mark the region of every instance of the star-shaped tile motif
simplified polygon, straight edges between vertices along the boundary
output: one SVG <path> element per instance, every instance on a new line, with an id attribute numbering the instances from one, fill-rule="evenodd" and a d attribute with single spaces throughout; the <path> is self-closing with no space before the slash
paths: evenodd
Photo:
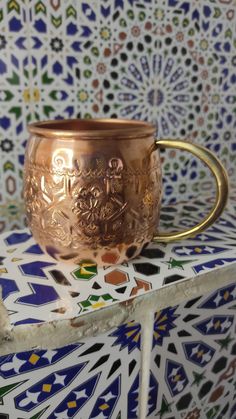
<path id="1" fill-rule="evenodd" d="M 57 351 L 53 350 L 47 350 L 42 356 L 42 358 L 46 358 L 49 362 L 50 363 L 51 363 L 54 356 L 55 355 L 57 354 Z"/>
<path id="2" fill-rule="evenodd" d="M 177 260 L 171 257 L 170 257 L 169 261 L 163 261 L 162 263 L 166 264 L 168 265 L 168 269 L 172 269 L 177 268 L 183 270 L 184 270 L 184 265 L 193 262 L 195 262 L 195 260 Z"/>
<path id="3" fill-rule="evenodd" d="M 53 385 L 58 384 L 64 386 L 65 384 L 65 380 L 67 376 L 68 375 L 60 375 L 56 373 L 55 374 L 54 378 L 55 377 L 53 384 L 55 384 Z"/>
<path id="4" fill-rule="evenodd" d="M 230 334 L 223 339 L 220 339 L 216 340 L 216 344 L 217 342 L 220 346 L 220 351 L 222 351 L 224 349 L 228 350 L 229 345 L 233 340 L 234 342 L 234 338 L 232 338 L 231 339 Z"/>
<path id="5" fill-rule="evenodd" d="M 192 384 L 192 385 L 196 385 L 199 386 L 202 381 L 205 377 L 205 371 L 204 371 L 200 374 L 194 371 L 193 370 L 194 380 Z"/>
<path id="6" fill-rule="evenodd" d="M 158 411 L 157 416 L 158 414 L 161 419 L 166 413 L 170 413 L 171 411 L 171 407 L 172 403 L 168 403 L 168 402 L 165 397 L 163 394 L 163 396 L 161 405 L 161 409 Z"/>

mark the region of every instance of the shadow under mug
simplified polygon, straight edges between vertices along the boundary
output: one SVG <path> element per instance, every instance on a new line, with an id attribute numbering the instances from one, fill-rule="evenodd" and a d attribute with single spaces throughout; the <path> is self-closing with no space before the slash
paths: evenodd
<path id="1" fill-rule="evenodd" d="M 228 180 L 225 170 L 217 157 L 204 147 L 186 141 L 165 139 L 154 140 L 155 127 L 149 123 L 131 120 L 106 119 L 75 120 L 45 121 L 29 125 L 30 138 L 27 145 L 24 175 L 24 197 L 28 222 L 30 228 L 35 239 L 44 250 L 57 260 L 81 263 L 104 265 L 119 264 L 137 256 L 150 241 L 168 242 L 193 236 L 210 226 L 222 212 L 227 200 L 228 192 Z M 190 152 L 202 160 L 211 169 L 216 181 L 216 197 L 214 207 L 202 222 L 187 230 L 176 233 L 168 233 L 156 231 L 159 221 L 162 190 L 161 165 L 159 151 L 161 147 L 174 148 Z"/>

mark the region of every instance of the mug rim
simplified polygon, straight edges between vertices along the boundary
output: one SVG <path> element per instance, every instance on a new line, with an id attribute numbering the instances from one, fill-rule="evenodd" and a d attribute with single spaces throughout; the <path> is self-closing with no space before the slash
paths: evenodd
<path id="1" fill-rule="evenodd" d="M 109 118 L 76 119 L 46 120 L 32 123 L 28 125 L 28 131 L 32 134 L 36 134 L 39 136 L 54 138 L 66 138 L 97 139 L 110 138 L 137 139 L 149 136 L 154 134 L 156 130 L 155 126 L 151 123 L 145 121 L 137 120 Z"/>

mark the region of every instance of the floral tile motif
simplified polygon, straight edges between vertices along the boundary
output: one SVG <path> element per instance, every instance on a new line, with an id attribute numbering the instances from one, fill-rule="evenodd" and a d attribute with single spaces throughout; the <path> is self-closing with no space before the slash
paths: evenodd
<path id="1" fill-rule="evenodd" d="M 154 322 L 153 341 L 153 346 L 157 345 L 161 346 L 165 337 L 170 335 L 170 330 L 175 327 L 175 319 L 178 317 L 174 314 L 176 309 L 175 307 L 173 308 L 167 308 L 160 311 L 155 314 Z"/>
<path id="2" fill-rule="evenodd" d="M 137 347 L 140 351 L 141 345 L 141 328 L 140 324 L 134 322 L 130 322 L 117 327 L 116 330 L 109 336 L 115 337 L 117 338 L 113 345 L 120 345 L 120 349 L 124 349 L 126 346 L 128 350 L 128 353 L 132 352 Z"/>
<path id="3" fill-rule="evenodd" d="M 27 229 L 5 233 L 0 237 L 0 281 L 5 306 L 10 312 L 10 322 L 15 325 L 46 322 L 50 320 L 69 319 L 104 307 L 131 299 L 137 296 L 192 277 L 229 264 L 236 263 L 234 209 L 226 210 L 216 223 L 205 232 L 195 237 L 181 242 L 166 245 L 151 243 L 141 254 L 138 258 L 122 265 L 99 268 L 92 261 L 84 261 L 79 265 L 59 263 L 44 253 L 36 243 Z M 161 216 L 161 228 L 172 230 L 176 228 L 182 229 L 197 223 L 199 219 L 204 217 L 210 203 L 199 199 L 180 206 L 170 206 L 164 207 Z M 155 321 L 154 343 L 161 346 L 164 337 L 169 335 L 174 327 L 178 316 L 174 308 L 157 314 Z M 211 324 L 211 315 L 208 320 L 196 322 L 196 327 L 203 337 L 209 330 L 213 333 L 223 333 L 231 327 L 232 316 L 215 318 Z M 232 285 L 231 291 L 218 291 L 211 300 L 203 303 L 203 308 L 208 309 L 220 307 L 236 298 L 235 290 Z M 136 336 L 136 342 L 139 346 L 139 330 L 123 330 L 124 337 L 127 333 L 127 344 L 130 350 L 128 337 Z M 117 344 L 121 339 L 117 335 Z"/>

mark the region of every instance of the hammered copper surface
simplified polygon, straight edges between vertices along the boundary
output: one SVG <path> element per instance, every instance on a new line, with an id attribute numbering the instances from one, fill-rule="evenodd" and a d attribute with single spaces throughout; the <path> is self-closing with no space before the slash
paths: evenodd
<path id="1" fill-rule="evenodd" d="M 158 223 L 161 197 L 161 173 L 159 151 L 154 151 L 154 129 L 150 124 L 134 121 L 94 121 L 59 121 L 41 123 L 30 126 L 31 136 L 27 145 L 24 180 L 24 194 L 28 222 L 34 237 L 44 250 L 58 260 L 79 262 L 83 260 L 90 260 L 102 265 L 124 262 L 138 255 L 144 245 L 152 239 Z"/>

